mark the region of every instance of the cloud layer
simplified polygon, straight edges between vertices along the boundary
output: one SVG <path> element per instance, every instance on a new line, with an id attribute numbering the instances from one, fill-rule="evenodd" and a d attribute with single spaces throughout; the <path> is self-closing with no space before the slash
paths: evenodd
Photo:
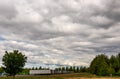
<path id="1" fill-rule="evenodd" d="M 106 0 L 108 1 L 102 0 L 55 0 L 36 0 L 38 1 L 30 0 L 4 0 L 0 0 L 0 55 L 1 53 L 0 60 L 0 65 L 2 62 L 1 60 L 5 50 L 11 51 L 14 49 L 18 49 L 28 56 L 28 61 L 26 65 L 28 67 L 44 65 L 64 65 L 89 66 L 89 65 L 91 61 L 97 54 L 104 53 L 108 55 L 115 54 L 119 52 L 120 50 L 120 18 L 120 1 L 118 0 Z"/>

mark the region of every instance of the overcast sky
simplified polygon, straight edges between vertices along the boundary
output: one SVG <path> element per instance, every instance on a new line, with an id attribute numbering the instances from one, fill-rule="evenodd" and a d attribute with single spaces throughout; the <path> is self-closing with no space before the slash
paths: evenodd
<path id="1" fill-rule="evenodd" d="M 2 63 L 2 57 L 4 54 L 4 50 L 11 51 L 17 49 L 19 50 L 28 57 L 28 61 L 26 65 L 26 67 L 38 66 L 43 65 L 66 65 L 85 66 L 89 66 L 90 63 L 93 58 L 97 55 L 102 53 L 108 55 L 108 56 L 116 54 L 120 51 L 120 0 L 0 0 L 0 66 Z"/>

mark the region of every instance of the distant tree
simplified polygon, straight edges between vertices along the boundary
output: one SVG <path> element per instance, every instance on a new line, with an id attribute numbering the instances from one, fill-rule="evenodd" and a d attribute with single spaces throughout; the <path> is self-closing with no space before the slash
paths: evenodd
<path id="1" fill-rule="evenodd" d="M 39 69 L 40 70 L 43 68 L 40 66 Z"/>
<path id="2" fill-rule="evenodd" d="M 60 67 L 59 66 L 58 71 L 61 71 L 63 69 Z"/>
<path id="3" fill-rule="evenodd" d="M 67 71 L 69 71 L 69 69 L 67 65 L 65 69 Z"/>
<path id="4" fill-rule="evenodd" d="M 54 69 L 57 71 L 60 69 L 56 68 Z"/>
<path id="5" fill-rule="evenodd" d="M 33 68 L 32 66 L 32 70 L 35 70 L 34 66 Z"/>
<path id="6" fill-rule="evenodd" d="M 38 70 L 37 66 L 35 69 L 36 70 Z"/>
<path id="7" fill-rule="evenodd" d="M 80 69 L 77 65 L 76 72 L 80 72 Z"/>
<path id="8" fill-rule="evenodd" d="M 65 67 L 60 68 L 63 70 L 61 71 L 65 71 Z"/>
<path id="9" fill-rule="evenodd" d="M 15 76 L 17 73 L 22 71 L 22 69 L 27 61 L 27 57 L 17 50 L 12 51 L 14 52 L 7 52 L 6 50 L 5 54 L 2 59 L 3 65 L 3 70 L 10 75 L 13 76 L 13 79 L 15 78 Z"/>
<path id="10" fill-rule="evenodd" d="M 80 72 L 87 72 L 87 67 L 83 66 L 80 67 Z"/>
<path id="11" fill-rule="evenodd" d="M 69 71 L 73 71 L 73 67 L 71 65 L 69 68 Z"/>

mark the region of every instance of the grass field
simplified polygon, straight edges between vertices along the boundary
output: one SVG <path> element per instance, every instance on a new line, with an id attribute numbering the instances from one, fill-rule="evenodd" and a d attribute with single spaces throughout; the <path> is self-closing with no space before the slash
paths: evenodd
<path id="1" fill-rule="evenodd" d="M 16 76 L 16 78 L 14 79 L 120 79 L 120 77 L 100 77 L 93 75 L 84 73 L 81 73 L 77 74 L 66 74 L 52 75 L 48 75 L 34 76 L 28 76 L 30 75 L 26 76 Z M 12 77 L 0 77 L 0 79 L 12 79 Z"/>

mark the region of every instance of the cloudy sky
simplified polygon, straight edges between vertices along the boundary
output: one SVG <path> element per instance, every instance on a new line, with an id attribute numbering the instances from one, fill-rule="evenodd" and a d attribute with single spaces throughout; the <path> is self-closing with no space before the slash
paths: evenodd
<path id="1" fill-rule="evenodd" d="M 2 57 L 4 54 L 4 50 L 11 51 L 17 49 L 19 50 L 28 57 L 28 61 L 26 65 L 26 67 L 38 66 L 43 65 L 66 65 L 85 66 L 89 66 L 90 63 L 93 58 L 97 55 L 103 53 L 109 56 L 113 54 L 117 54 L 120 50 L 120 0 L 0 0 L 0 66 L 2 63 Z"/>

